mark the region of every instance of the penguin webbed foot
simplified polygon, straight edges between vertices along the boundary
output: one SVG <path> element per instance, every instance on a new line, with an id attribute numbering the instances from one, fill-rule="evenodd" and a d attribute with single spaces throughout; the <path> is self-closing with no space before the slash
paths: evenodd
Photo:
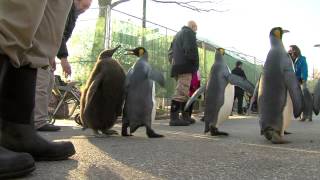
<path id="1" fill-rule="evenodd" d="M 103 130 L 102 133 L 106 135 L 110 135 L 108 136 L 113 135 L 118 135 L 119 133 L 117 131 L 110 129 L 106 130 Z"/>
<path id="2" fill-rule="evenodd" d="M 99 138 L 105 138 L 108 137 L 104 134 L 101 134 L 98 130 L 93 130 L 94 136 L 94 137 Z"/>
<path id="3" fill-rule="evenodd" d="M 146 129 L 146 133 L 149 138 L 160 138 L 164 137 L 164 135 L 158 134 L 153 131 L 155 130 L 151 130 L 153 129 L 147 127 Z"/>
<path id="4" fill-rule="evenodd" d="M 306 121 L 306 117 L 305 119 L 304 117 L 299 120 L 299 121 L 303 122 Z"/>
<path id="5" fill-rule="evenodd" d="M 280 135 L 281 134 L 277 132 L 274 130 L 270 129 L 266 131 L 265 131 L 264 135 L 266 139 L 270 141 L 274 144 L 286 144 L 291 142 L 284 140 L 283 139 Z"/>
<path id="6" fill-rule="evenodd" d="M 284 135 L 288 135 L 293 133 L 286 131 L 285 132 L 284 130 Z"/>
<path id="7" fill-rule="evenodd" d="M 221 131 L 218 130 L 218 128 L 212 127 L 210 127 L 210 135 L 213 136 L 229 136 L 229 134 L 225 132 Z"/>
<path id="8" fill-rule="evenodd" d="M 120 134 L 124 137 L 129 137 L 134 135 L 130 134 L 128 134 L 127 132 L 125 133 Z"/>
<path id="9" fill-rule="evenodd" d="M 126 125 L 122 125 L 121 137 L 122 136 L 126 137 L 133 136 L 132 134 L 128 134 L 127 128 L 129 127 Z"/>

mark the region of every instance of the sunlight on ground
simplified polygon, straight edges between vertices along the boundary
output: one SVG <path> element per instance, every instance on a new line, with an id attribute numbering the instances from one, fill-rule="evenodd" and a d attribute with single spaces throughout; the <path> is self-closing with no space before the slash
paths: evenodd
<path id="1" fill-rule="evenodd" d="M 70 171 L 68 177 L 65 179 L 85 179 L 92 178 L 99 175 L 101 173 L 105 174 L 107 173 L 111 173 L 113 177 L 105 177 L 106 179 L 113 178 L 117 177 L 117 179 L 138 179 L 142 177 L 145 179 L 162 179 L 152 175 L 146 172 L 141 171 L 135 168 L 122 163 L 111 157 L 108 153 L 103 151 L 93 144 L 90 143 L 89 140 L 82 139 L 81 142 L 82 143 L 76 142 L 73 143 L 76 145 L 77 153 L 73 158 L 77 159 L 79 163 L 77 168 Z M 90 156 L 89 163 L 86 156 Z M 88 150 L 90 150 L 90 154 L 88 154 Z M 81 160 L 85 158 L 87 160 Z"/>

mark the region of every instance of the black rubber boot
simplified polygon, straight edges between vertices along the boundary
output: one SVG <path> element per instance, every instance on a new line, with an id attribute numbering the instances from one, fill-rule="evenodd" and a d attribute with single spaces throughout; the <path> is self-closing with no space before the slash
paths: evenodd
<path id="1" fill-rule="evenodd" d="M 0 179 L 14 178 L 26 175 L 35 170 L 35 165 L 34 160 L 30 154 L 24 153 L 18 153 L 10 151 L 2 147 L 0 147 Z"/>
<path id="2" fill-rule="evenodd" d="M 194 119 L 190 117 L 190 113 L 188 112 L 183 111 L 182 114 L 182 118 L 183 120 L 188 122 L 190 124 L 194 124 L 195 123 L 195 119 Z"/>
<path id="3" fill-rule="evenodd" d="M 196 122 L 196 120 L 192 118 L 193 106 L 194 103 L 192 103 L 188 110 L 189 116 L 193 123 L 192 124 Z"/>
<path id="4" fill-rule="evenodd" d="M 33 125 L 33 112 L 35 101 L 36 69 L 34 69 L 27 67 L 14 68 L 6 57 L 0 55 L 0 118 L 2 119 L 2 123 L 0 141 L 1 146 L 16 152 L 25 152 L 31 154 L 35 160 L 60 160 L 65 159 L 75 154 L 75 149 L 71 142 L 50 142 L 38 135 Z"/>
<path id="5" fill-rule="evenodd" d="M 190 123 L 189 122 L 179 118 L 179 112 L 181 108 L 181 103 L 177 101 L 173 100 L 171 102 L 170 119 L 169 125 L 172 126 L 189 126 Z"/>
<path id="6" fill-rule="evenodd" d="M 29 153 L 33 156 L 35 160 L 40 161 L 48 161 L 63 160 L 75 154 L 75 150 L 73 144 L 70 142 L 51 142 L 46 140 L 37 134 L 36 130 L 30 125 L 26 124 L 21 124 L 8 122 L 4 122 L 2 128 L 1 136 L 0 141 L 2 146 L 13 151 L 18 152 L 25 152 Z"/>
<path id="7" fill-rule="evenodd" d="M 189 124 L 193 124 L 195 123 L 195 119 L 191 118 L 193 108 L 193 104 L 191 104 L 187 111 L 184 111 L 184 108 L 186 104 L 186 102 L 182 102 L 184 103 L 181 103 L 182 119 L 189 122 Z"/>

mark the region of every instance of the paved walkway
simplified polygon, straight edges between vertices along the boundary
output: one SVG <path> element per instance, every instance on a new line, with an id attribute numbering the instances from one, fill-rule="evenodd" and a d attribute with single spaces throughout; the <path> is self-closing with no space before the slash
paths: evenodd
<path id="1" fill-rule="evenodd" d="M 213 137 L 203 134 L 203 123 L 198 121 L 193 125 L 186 127 L 168 127 L 168 120 L 157 120 L 153 126 L 157 132 L 167 136 L 161 139 L 148 139 L 145 134 L 145 128 L 141 128 L 131 137 L 114 136 L 106 138 L 93 138 L 91 130 L 82 131 L 73 121 L 57 121 L 57 124 L 63 126 L 61 132 L 41 133 L 45 138 L 56 140 L 69 140 L 74 143 L 77 153 L 70 160 L 58 162 L 40 162 L 36 164 L 37 168 L 27 179 L 104 179 L 112 180 L 133 179 L 143 179 L 147 180 L 154 179 L 221 179 L 225 180 L 230 179 L 295 179 L 299 180 L 314 179 L 320 179 L 320 118 L 315 117 L 313 122 L 302 122 L 294 121 L 289 130 L 292 134 L 285 137 L 292 143 L 283 145 L 272 145 L 261 136 L 258 123 L 257 117 L 233 116 L 220 127 L 221 130 L 229 132 L 230 136 L 226 138 Z M 120 125 L 116 125 L 114 129 L 120 131 Z"/>

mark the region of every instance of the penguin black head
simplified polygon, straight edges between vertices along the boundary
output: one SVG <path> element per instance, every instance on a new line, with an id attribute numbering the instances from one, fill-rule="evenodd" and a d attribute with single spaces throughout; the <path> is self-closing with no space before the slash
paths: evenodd
<path id="1" fill-rule="evenodd" d="M 225 53 L 225 49 L 223 48 L 217 48 L 217 51 L 222 55 L 226 54 Z"/>
<path id="2" fill-rule="evenodd" d="M 119 44 L 116 48 L 110 49 L 105 50 L 100 53 L 99 58 L 100 59 L 104 59 L 111 58 L 116 51 L 122 46 L 120 45 Z"/>
<path id="3" fill-rule="evenodd" d="M 147 50 L 143 47 L 138 47 L 134 49 L 127 49 L 128 52 L 127 55 L 134 55 L 138 57 L 142 57 L 142 56 L 147 54 Z"/>
<path id="4" fill-rule="evenodd" d="M 270 32 L 270 37 L 275 37 L 277 39 L 282 40 L 282 37 L 284 33 L 288 33 L 290 31 L 286 30 L 285 30 L 280 27 L 274 27 Z"/>

